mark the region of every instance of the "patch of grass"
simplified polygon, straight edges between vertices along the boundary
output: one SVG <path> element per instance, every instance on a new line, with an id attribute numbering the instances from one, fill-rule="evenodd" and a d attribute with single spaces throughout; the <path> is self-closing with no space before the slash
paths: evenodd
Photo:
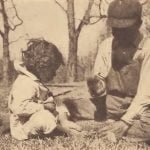
<path id="1" fill-rule="evenodd" d="M 25 141 L 18 141 L 14 139 L 11 138 L 10 134 L 2 135 L 0 138 L 0 150 L 150 150 L 150 146 L 145 143 L 141 142 L 132 142 L 129 140 L 121 140 L 116 144 L 111 143 L 99 137 L 96 131 L 100 129 L 101 127 L 106 125 L 107 124 L 93 121 L 81 121 L 77 123 L 79 123 L 87 133 L 86 136 L 79 135 L 75 136 L 65 137 L 67 136 L 62 136 L 46 137 L 42 139 L 38 138 Z M 1 87 L 0 90 L 0 107 L 1 113 L 4 113 L 8 111 L 7 108 L 7 99 L 10 88 L 5 88 Z"/>
<path id="2" fill-rule="evenodd" d="M 33 139 L 25 141 L 17 141 L 11 138 L 10 135 L 6 135 L 0 138 L 0 149 L 3 150 L 146 150 L 150 149 L 150 148 L 147 144 L 138 142 L 132 143 L 128 141 L 122 140 L 121 140 L 116 144 L 111 143 L 105 140 L 100 138 L 96 135 L 92 134 L 89 133 L 89 136 L 83 137 L 84 136 L 67 137 L 63 136 L 59 136 L 52 138 L 37 139 Z"/>
<path id="3" fill-rule="evenodd" d="M 0 112 L 8 112 L 8 107 L 7 109 L 8 102 L 8 98 L 10 90 L 11 87 L 6 87 L 2 85 L 0 85 Z"/>

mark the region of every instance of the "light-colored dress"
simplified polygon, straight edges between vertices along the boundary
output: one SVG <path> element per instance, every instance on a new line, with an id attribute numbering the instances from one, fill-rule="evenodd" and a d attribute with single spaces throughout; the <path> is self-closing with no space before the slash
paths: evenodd
<path id="1" fill-rule="evenodd" d="M 56 127 L 57 123 L 57 117 L 56 117 L 49 111 L 44 109 L 44 107 L 42 103 L 41 102 L 47 99 L 49 91 L 48 90 L 38 79 L 38 78 L 31 73 L 27 71 L 25 67 L 21 66 L 22 62 L 16 61 L 15 63 L 15 67 L 19 74 L 13 85 L 11 92 L 10 91 L 9 104 L 8 102 L 10 113 L 10 124 L 11 134 L 15 139 L 22 140 L 28 139 L 31 135 L 37 135 L 41 133 L 44 134 L 48 134 L 52 132 Z M 56 107 L 58 113 L 68 113 L 68 111 L 66 107 L 62 105 L 63 106 Z"/>

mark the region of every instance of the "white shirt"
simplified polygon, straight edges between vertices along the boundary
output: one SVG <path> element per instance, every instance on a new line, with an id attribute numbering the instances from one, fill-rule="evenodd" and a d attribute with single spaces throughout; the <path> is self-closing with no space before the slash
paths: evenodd
<path id="1" fill-rule="evenodd" d="M 140 78 L 137 93 L 132 102 L 126 113 L 122 118 L 122 119 L 130 124 L 132 124 L 133 121 L 135 116 L 141 114 L 142 114 L 146 108 L 150 105 L 150 64 L 150 39 L 148 39 L 142 43 L 140 46 L 142 45 L 142 50 L 138 50 L 135 54 L 136 59 L 141 59 L 142 63 L 142 69 L 141 67 Z M 111 62 L 112 46 L 112 42 L 113 38 L 109 38 L 105 40 L 100 44 L 97 56 L 95 63 L 94 70 L 94 75 L 98 75 L 100 78 L 104 79 L 107 77 L 112 65 Z"/>

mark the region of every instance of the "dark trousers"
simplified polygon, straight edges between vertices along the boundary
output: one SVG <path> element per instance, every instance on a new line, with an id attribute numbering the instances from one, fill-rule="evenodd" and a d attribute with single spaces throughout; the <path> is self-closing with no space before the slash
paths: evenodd
<path id="1" fill-rule="evenodd" d="M 109 119 L 119 120 L 126 112 L 131 103 L 133 98 L 129 97 L 124 97 L 124 98 L 111 95 L 107 95 L 106 97 L 106 101 L 107 117 Z M 127 133 L 127 135 L 131 137 L 135 137 L 140 140 L 140 139 L 144 141 L 149 141 L 150 139 L 150 107 L 149 107 L 135 120 L 133 124 L 129 129 Z"/>
<path id="2" fill-rule="evenodd" d="M 101 98 L 97 97 L 91 99 L 91 100 L 94 104 L 96 106 L 96 110 L 94 116 L 95 120 L 98 121 L 105 121 L 107 116 L 106 103 L 106 97 L 105 96 L 103 97 L 99 97 Z"/>

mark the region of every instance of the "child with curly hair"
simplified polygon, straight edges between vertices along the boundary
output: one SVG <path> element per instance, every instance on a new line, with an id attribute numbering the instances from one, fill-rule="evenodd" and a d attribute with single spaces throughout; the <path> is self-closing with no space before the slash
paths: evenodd
<path id="1" fill-rule="evenodd" d="M 44 40 L 35 39 L 37 40 L 30 40 L 27 45 L 27 50 L 22 52 L 22 61 L 15 61 L 14 64 L 15 68 L 18 72 L 18 76 L 13 85 L 12 89 L 10 93 L 9 103 L 10 117 L 10 124 L 11 134 L 15 139 L 19 140 L 23 140 L 28 139 L 33 136 L 40 135 L 45 135 L 49 134 L 56 128 L 58 124 L 66 131 L 71 132 L 71 130 L 81 131 L 81 127 L 69 120 L 69 113 L 67 109 L 64 105 L 56 106 L 55 101 L 53 98 L 52 94 L 47 87 L 44 86 L 43 82 L 47 82 L 53 79 L 56 74 L 56 71 L 63 62 L 63 58 L 61 54 L 55 45 Z"/>

